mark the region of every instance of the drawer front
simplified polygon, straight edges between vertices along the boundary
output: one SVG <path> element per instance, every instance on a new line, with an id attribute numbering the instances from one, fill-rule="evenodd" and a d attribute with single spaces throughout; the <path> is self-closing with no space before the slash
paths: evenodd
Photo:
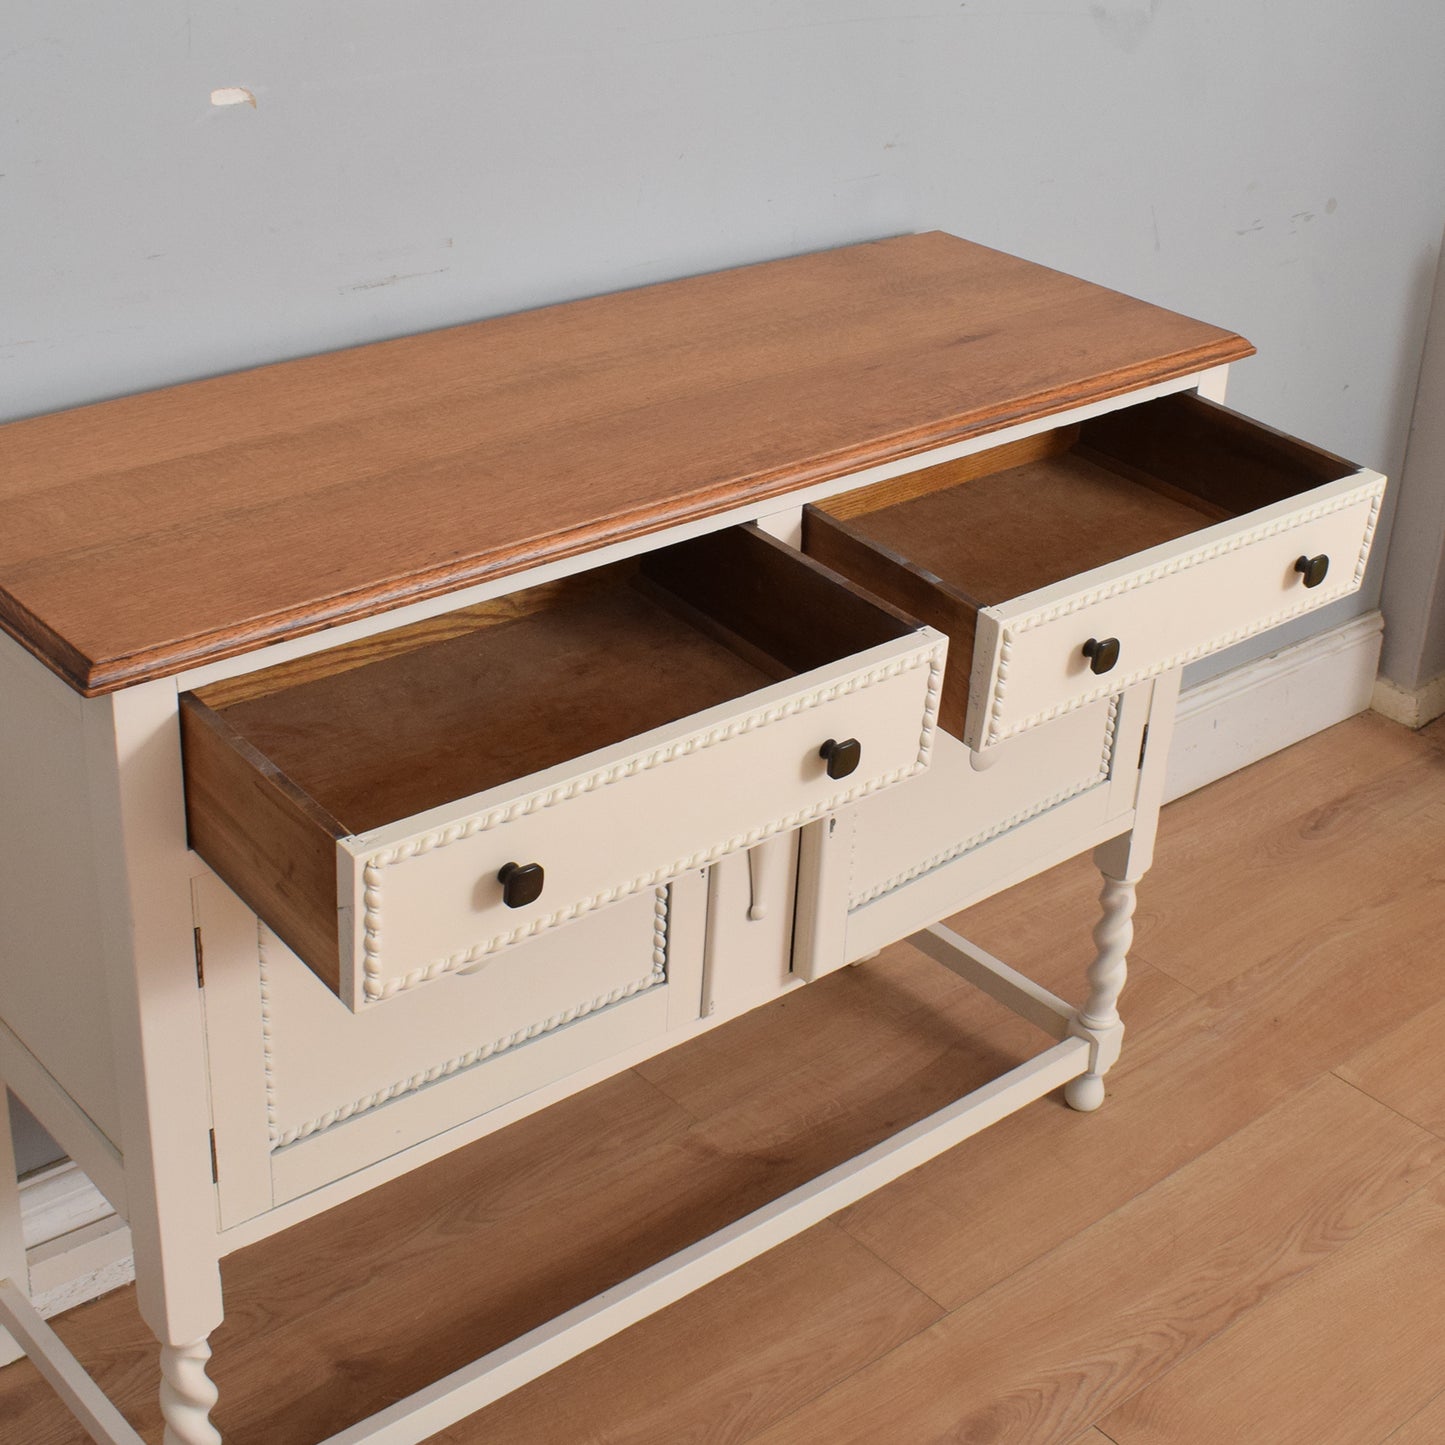
<path id="1" fill-rule="evenodd" d="M 853 809 L 855 824 L 850 846 L 846 956 L 854 961 L 1083 852 L 1131 827 L 1136 802 L 1140 748 L 1152 690 L 1147 684 L 1121 697 L 1100 700 L 998 747 L 984 770 L 976 768 L 977 755 L 949 734 L 941 736 L 932 768 L 926 776 Z"/>
<path id="2" fill-rule="evenodd" d="M 1133 757 L 1137 755 L 1139 722 L 1135 719 L 1122 743 L 1122 769 L 1120 765 L 1120 698 L 1108 698 L 1080 708 L 1069 717 L 1004 745 L 986 770 L 973 767 L 969 749 L 945 734 L 941 737 L 928 776 L 862 804 L 853 814 L 855 832 L 850 852 L 849 908 L 855 911 L 888 896 L 1083 794 L 1106 789 L 1117 779 L 1127 785 L 1117 790 L 1122 807 L 1132 806 Z"/>
<path id="3" fill-rule="evenodd" d="M 979 612 L 964 742 L 980 751 L 1154 676 L 1231 645 L 1347 595 L 1360 587 L 1376 526 L 1385 478 L 1363 470 L 1311 491 Z M 1096 675 L 1083 647 L 1091 640 L 1117 639 L 1118 659 L 1109 671 Z M 1322 583 L 1308 587 L 1295 561 L 1323 554 L 1330 560 Z"/>
<path id="4" fill-rule="evenodd" d="M 338 844 L 343 979 L 355 980 L 353 1008 L 394 996 L 440 975 L 469 969 L 489 955 L 843 806 L 926 769 L 932 750 L 947 639 L 924 629 L 847 659 L 528 780 L 527 790 L 499 789 Z M 536 900 L 508 907 L 497 875 L 509 863 L 541 865 L 544 883 Z M 830 740 L 857 740 L 862 752 L 852 773 L 833 779 L 819 749 Z"/>

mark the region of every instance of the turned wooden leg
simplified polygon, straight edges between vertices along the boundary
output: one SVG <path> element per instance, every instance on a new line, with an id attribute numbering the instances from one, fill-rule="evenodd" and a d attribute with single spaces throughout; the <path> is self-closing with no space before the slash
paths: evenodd
<path id="1" fill-rule="evenodd" d="M 1132 940 L 1136 890 L 1134 882 L 1106 875 L 1100 897 L 1102 913 L 1092 933 L 1097 954 L 1087 973 L 1089 993 L 1083 1008 L 1077 1013 L 1070 1027 L 1071 1035 L 1087 1039 L 1091 1044 L 1090 1070 L 1065 1086 L 1066 1101 L 1077 1110 L 1088 1112 L 1098 1108 L 1105 1096 L 1104 1075 L 1119 1055 L 1124 1029 L 1116 1006 L 1127 978 L 1127 954 Z"/>
<path id="2" fill-rule="evenodd" d="M 206 1364 L 211 1354 L 208 1340 L 201 1340 L 179 1347 L 163 1345 L 161 1351 L 162 1382 L 160 1396 L 165 1425 L 164 1445 L 222 1445 L 222 1437 L 210 1421 L 210 1411 L 218 1397 L 218 1390 L 206 1373 Z"/>

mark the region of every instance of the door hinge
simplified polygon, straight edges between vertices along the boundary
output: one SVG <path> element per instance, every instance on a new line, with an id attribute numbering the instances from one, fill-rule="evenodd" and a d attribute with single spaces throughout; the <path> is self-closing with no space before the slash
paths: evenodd
<path id="1" fill-rule="evenodd" d="M 193 931 L 194 951 L 198 988 L 204 989 L 204 967 L 202 933 L 200 927 L 196 926 Z"/>
<path id="2" fill-rule="evenodd" d="M 1149 738 L 1149 725 L 1146 723 L 1142 731 L 1141 741 L 1138 762 L 1138 769 L 1142 771 Z"/>
<path id="3" fill-rule="evenodd" d="M 218 1184 L 219 1180 L 218 1173 L 218 1160 L 215 1130 L 211 1128 L 209 1132 L 210 1153 L 213 1184 Z"/>

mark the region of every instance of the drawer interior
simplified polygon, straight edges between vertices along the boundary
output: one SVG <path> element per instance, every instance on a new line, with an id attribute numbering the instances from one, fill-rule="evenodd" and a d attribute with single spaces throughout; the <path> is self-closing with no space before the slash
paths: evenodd
<path id="1" fill-rule="evenodd" d="M 954 737 L 962 735 L 977 613 L 981 610 L 1346 476 L 1357 470 L 1353 464 L 1271 430 L 1191 394 L 1179 393 L 845 494 L 804 510 L 804 551 L 951 636 L 940 722 Z"/>
<path id="2" fill-rule="evenodd" d="M 868 602 L 759 531 L 736 529 L 516 594 L 196 692 L 193 701 L 266 759 L 352 835 L 535 773 L 736 698 L 908 632 L 908 622 Z"/>
<path id="3" fill-rule="evenodd" d="M 912 633 L 917 624 L 754 527 L 734 528 L 184 694 L 180 713 L 191 847 L 335 990 L 342 991 L 338 934 L 337 842 L 541 772 Z"/>

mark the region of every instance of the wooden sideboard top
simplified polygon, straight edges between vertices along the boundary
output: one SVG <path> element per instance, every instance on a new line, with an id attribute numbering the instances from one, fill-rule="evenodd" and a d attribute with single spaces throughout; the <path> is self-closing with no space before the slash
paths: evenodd
<path id="1" fill-rule="evenodd" d="M 1238 335 L 942 233 L 925 233 L 750 266 L 268 366 L 0 426 L 0 625 L 78 690 L 92 696 L 615 542 L 1252 354 Z"/>

